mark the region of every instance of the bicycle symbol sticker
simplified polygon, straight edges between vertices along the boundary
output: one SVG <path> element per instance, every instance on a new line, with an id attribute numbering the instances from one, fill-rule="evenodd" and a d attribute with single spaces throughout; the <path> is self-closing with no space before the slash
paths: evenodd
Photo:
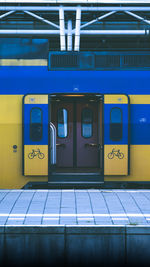
<path id="1" fill-rule="evenodd" d="M 114 157 L 118 157 L 118 159 L 123 159 L 124 158 L 124 154 L 121 152 L 120 152 L 119 148 L 118 150 L 112 149 L 112 152 L 111 152 L 107 155 L 109 159 L 113 159 Z"/>
<path id="2" fill-rule="evenodd" d="M 35 158 L 37 155 L 39 159 L 44 159 L 45 156 L 44 153 L 41 152 L 40 149 L 35 150 L 33 149 L 31 150 L 33 151 L 28 154 L 28 158 L 31 159 Z"/>

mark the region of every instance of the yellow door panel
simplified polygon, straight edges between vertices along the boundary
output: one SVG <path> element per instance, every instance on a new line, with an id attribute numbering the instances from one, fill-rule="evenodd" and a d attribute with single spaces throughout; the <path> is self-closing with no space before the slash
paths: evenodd
<path id="1" fill-rule="evenodd" d="M 105 175 L 127 175 L 128 173 L 128 145 L 105 145 L 104 148 L 104 156 L 105 154 L 104 161 L 104 171 Z"/>
<path id="2" fill-rule="evenodd" d="M 48 146 L 46 145 L 25 145 L 24 148 L 24 161 L 25 175 L 32 175 L 36 176 L 43 175 L 48 175 Z"/>

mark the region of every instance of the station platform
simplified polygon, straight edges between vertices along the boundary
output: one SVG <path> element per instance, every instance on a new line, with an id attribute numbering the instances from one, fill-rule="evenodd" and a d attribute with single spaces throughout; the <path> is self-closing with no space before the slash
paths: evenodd
<path id="1" fill-rule="evenodd" d="M 121 225 L 150 225 L 150 190 L 95 190 L 89 189 L 91 190 L 0 190 L 0 225 Z"/>
<path id="2" fill-rule="evenodd" d="M 0 264 L 5 265 L 14 264 L 19 266 L 23 264 L 41 263 L 46 266 L 59 266 L 60 262 L 62 266 L 76 266 L 80 264 L 84 266 L 109 266 L 115 265 L 119 266 L 134 264 L 137 266 L 141 264 L 146 266 L 150 260 L 150 190 L 107 190 L 97 189 L 81 190 L 73 189 L 67 190 L 0 190 Z"/>

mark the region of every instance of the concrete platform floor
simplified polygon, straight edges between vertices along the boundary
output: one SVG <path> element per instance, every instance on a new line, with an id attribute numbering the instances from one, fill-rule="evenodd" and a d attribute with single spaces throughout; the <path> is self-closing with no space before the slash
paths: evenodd
<path id="1" fill-rule="evenodd" d="M 97 189 L 83 190 L 67 189 L 69 190 L 0 190 L 0 226 L 11 225 L 32 225 L 38 226 L 41 225 L 59 225 L 88 225 L 90 226 L 95 225 L 100 226 L 104 225 L 108 226 L 123 225 L 130 226 L 150 225 L 150 190 L 101 190 Z"/>

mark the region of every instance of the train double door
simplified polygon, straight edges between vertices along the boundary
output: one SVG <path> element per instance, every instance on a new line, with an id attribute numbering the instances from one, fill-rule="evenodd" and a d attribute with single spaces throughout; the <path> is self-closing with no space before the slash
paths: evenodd
<path id="1" fill-rule="evenodd" d="M 97 173 L 109 179 L 113 176 L 120 178 L 125 175 L 129 175 L 130 171 L 130 163 L 129 159 L 130 147 L 130 108 L 128 96 L 123 94 L 107 94 L 103 95 L 91 94 L 77 95 L 47 95 L 30 94 L 24 96 L 23 101 L 23 175 L 28 176 L 46 176 L 51 177 L 51 174 L 58 173 L 79 173 L 83 172 L 84 174 Z"/>
<path id="2" fill-rule="evenodd" d="M 56 131 L 56 171 L 68 172 L 66 171 L 75 172 L 75 171 L 82 172 L 80 171 L 87 172 L 99 168 L 100 164 L 99 157 L 100 144 L 99 143 L 99 135 L 98 114 L 98 110 L 99 102 L 92 100 L 93 101 L 87 100 L 85 101 L 77 99 L 73 101 L 62 101 L 56 100 L 51 102 L 51 121 L 55 127 Z"/>

